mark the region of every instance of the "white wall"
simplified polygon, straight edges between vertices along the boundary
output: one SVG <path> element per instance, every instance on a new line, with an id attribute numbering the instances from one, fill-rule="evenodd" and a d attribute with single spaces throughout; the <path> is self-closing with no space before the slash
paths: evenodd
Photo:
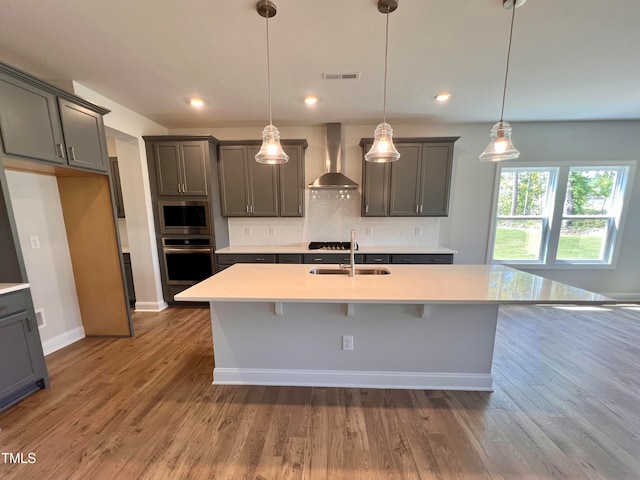
<path id="1" fill-rule="evenodd" d="M 245 226 L 251 226 L 255 241 L 278 243 L 285 240 L 288 232 L 305 240 L 313 238 L 325 225 L 332 235 L 344 240 L 346 231 L 353 225 L 361 229 L 371 221 L 376 235 L 370 239 L 371 244 L 390 245 L 431 244 L 437 231 L 437 244 L 457 250 L 456 263 L 483 264 L 486 259 L 496 165 L 478 162 L 478 156 L 488 143 L 491 124 L 431 124 L 393 125 L 395 137 L 460 136 L 454 147 L 454 159 L 449 217 L 440 219 L 359 219 L 359 199 L 343 203 L 327 202 L 328 212 L 314 212 L 312 201 L 307 204 L 308 219 L 230 219 L 232 242 L 253 244 L 244 236 Z M 614 162 L 624 160 L 638 160 L 640 156 L 640 121 L 619 122 L 571 122 L 514 124 L 513 142 L 521 152 L 520 162 L 548 161 L 585 161 Z M 578 270 L 536 269 L 533 273 L 587 289 L 620 297 L 640 297 L 640 211 L 640 167 L 636 175 L 618 260 L 614 269 L 582 269 Z M 306 180 L 311 181 L 324 170 L 324 126 L 294 127 L 280 127 L 282 138 L 306 138 L 309 144 L 306 153 Z M 362 151 L 359 145 L 360 138 L 373 136 L 375 125 L 342 125 L 345 144 L 345 175 L 361 184 Z M 221 140 L 260 139 L 262 127 L 242 128 L 176 129 L 171 134 L 210 134 Z M 425 238 L 416 239 L 414 227 L 418 221 L 424 221 Z M 276 224 L 276 232 L 282 232 L 283 238 L 268 236 L 268 227 Z M 357 234 L 364 244 L 370 243 L 360 230 Z"/>
<path id="2" fill-rule="evenodd" d="M 120 175 L 124 205 L 126 213 L 125 223 L 136 294 L 135 310 L 157 311 L 168 307 L 163 298 L 155 234 L 145 146 L 142 135 L 162 135 L 168 133 L 166 128 L 74 81 L 74 93 L 81 97 L 111 110 L 104 118 L 107 134 L 114 139 Z"/>
<path id="3" fill-rule="evenodd" d="M 55 177 L 22 172 L 7 171 L 6 175 L 20 242 L 33 300 L 36 311 L 42 309 L 47 324 L 39 330 L 45 355 L 55 351 L 85 336 L 80 313 L 57 181 Z M 33 236 L 38 237 L 40 249 L 32 249 L 30 238 Z"/>

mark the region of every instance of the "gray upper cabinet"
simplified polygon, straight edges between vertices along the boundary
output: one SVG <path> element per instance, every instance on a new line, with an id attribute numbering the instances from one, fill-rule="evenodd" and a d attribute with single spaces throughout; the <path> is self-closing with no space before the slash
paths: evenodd
<path id="1" fill-rule="evenodd" d="M 299 217 L 303 216 L 304 208 L 304 148 L 302 144 L 296 145 L 285 145 L 286 152 L 289 156 L 289 162 L 278 166 L 279 198 L 280 216 Z"/>
<path id="2" fill-rule="evenodd" d="M 102 115 L 67 100 L 58 99 L 68 161 L 69 165 L 99 171 L 107 171 L 109 167 L 106 140 Z"/>
<path id="3" fill-rule="evenodd" d="M 247 167 L 247 182 L 249 194 L 249 202 L 248 200 L 249 211 L 252 216 L 278 216 L 277 168 L 272 165 L 262 164 L 255 161 L 255 155 L 259 152 L 259 147 L 253 146 L 247 147 L 246 165 Z"/>
<path id="4" fill-rule="evenodd" d="M 421 179 L 420 175 L 422 146 L 421 144 L 397 144 L 397 149 L 401 155 L 400 159 L 391 165 L 389 213 L 390 216 L 420 216 L 420 205 Z"/>
<path id="5" fill-rule="evenodd" d="M 246 170 L 247 156 L 247 148 L 244 146 L 220 146 L 219 171 L 222 215 L 235 217 L 242 216 L 250 216 L 249 205 L 249 189 Z"/>
<path id="6" fill-rule="evenodd" d="M 159 196 L 181 196 L 185 195 L 200 196 L 206 196 L 208 192 L 207 187 L 208 180 L 207 175 L 207 154 L 203 142 L 197 141 L 173 141 L 169 142 L 154 142 L 155 163 L 157 178 L 157 190 Z"/>
<path id="7" fill-rule="evenodd" d="M 446 137 L 442 138 L 413 138 L 398 139 L 394 142 L 402 157 L 397 161 L 389 164 L 379 164 L 363 161 L 363 179 L 362 216 L 448 216 L 448 211 L 453 151 L 453 143 L 460 137 Z M 371 147 L 372 139 L 363 139 L 360 143 L 364 153 Z"/>
<path id="8" fill-rule="evenodd" d="M 109 166 L 103 120 L 102 116 L 108 111 L 67 92 L 63 91 L 11 66 L 0 63 L 0 135 L 5 156 L 21 159 L 28 159 L 103 173 L 108 173 Z"/>
<path id="9" fill-rule="evenodd" d="M 259 142 L 252 141 L 223 143 L 220 147 L 219 172 L 222 212 L 224 216 L 233 217 L 258 216 L 272 217 L 279 216 L 304 216 L 304 150 L 307 141 L 282 141 L 284 149 L 291 159 L 283 165 L 272 165 L 260 164 L 254 160 L 260 146 Z"/>
<path id="10" fill-rule="evenodd" d="M 0 73 L 0 131 L 3 149 L 6 154 L 36 159 L 59 164 L 66 164 L 62 129 L 58 114 L 57 99 L 54 95 Z"/>

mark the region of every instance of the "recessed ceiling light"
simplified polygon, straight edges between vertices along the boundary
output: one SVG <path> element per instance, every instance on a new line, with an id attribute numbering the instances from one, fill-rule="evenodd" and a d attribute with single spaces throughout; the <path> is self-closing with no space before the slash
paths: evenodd
<path id="1" fill-rule="evenodd" d="M 304 100 L 305 104 L 310 105 L 314 105 L 318 102 L 318 98 L 314 96 L 306 96 Z"/>
<path id="2" fill-rule="evenodd" d="M 197 108 L 201 108 L 205 105 L 205 101 L 203 99 L 199 98 L 190 98 L 189 101 L 189 103 L 192 107 Z"/>
<path id="3" fill-rule="evenodd" d="M 435 96 L 436 101 L 441 102 L 445 102 L 449 100 L 451 95 L 447 92 L 443 92 L 438 94 Z"/>

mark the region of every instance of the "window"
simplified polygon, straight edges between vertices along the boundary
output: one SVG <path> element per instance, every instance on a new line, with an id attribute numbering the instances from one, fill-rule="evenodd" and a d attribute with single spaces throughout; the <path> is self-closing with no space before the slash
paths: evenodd
<path id="1" fill-rule="evenodd" d="M 628 163 L 614 166 L 602 166 L 576 165 L 540 167 L 498 167 L 494 208 L 495 212 L 488 257 L 494 263 L 555 266 L 584 264 L 589 265 L 612 265 L 619 240 L 618 234 L 623 216 L 630 174 L 635 164 Z"/>

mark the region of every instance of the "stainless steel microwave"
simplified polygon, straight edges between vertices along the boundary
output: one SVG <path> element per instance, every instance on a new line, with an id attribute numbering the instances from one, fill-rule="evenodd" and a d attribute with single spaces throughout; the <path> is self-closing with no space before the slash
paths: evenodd
<path id="1" fill-rule="evenodd" d="M 207 235 L 211 235 L 209 202 L 205 201 L 164 201 L 158 202 L 160 227 L 161 234 L 176 234 Z"/>

